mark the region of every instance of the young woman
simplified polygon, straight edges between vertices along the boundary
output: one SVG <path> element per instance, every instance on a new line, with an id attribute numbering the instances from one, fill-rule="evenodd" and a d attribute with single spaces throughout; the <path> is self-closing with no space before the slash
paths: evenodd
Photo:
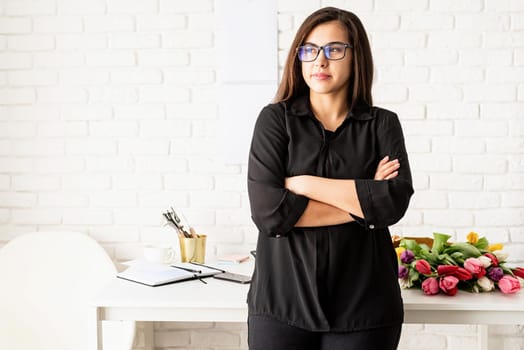
<path id="1" fill-rule="evenodd" d="M 249 294 L 248 343 L 251 350 L 329 349 L 380 350 L 397 349 L 404 314 L 397 278 L 397 261 L 388 228 L 404 215 L 413 191 L 410 171 L 400 123 L 395 113 L 373 106 L 371 92 L 373 65 L 369 42 L 361 22 L 353 13 L 335 8 L 323 8 L 310 15 L 300 27 L 292 44 L 275 101 L 261 111 L 254 130 L 248 166 L 248 187 L 253 221 L 259 229 L 256 265 Z"/>

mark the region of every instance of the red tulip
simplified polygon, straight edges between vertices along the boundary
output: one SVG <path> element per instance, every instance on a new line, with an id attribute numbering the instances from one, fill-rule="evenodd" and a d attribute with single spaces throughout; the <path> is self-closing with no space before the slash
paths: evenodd
<path id="1" fill-rule="evenodd" d="M 431 267 L 429 263 L 425 260 L 423 259 L 421 259 L 416 261 L 415 268 L 418 272 L 422 274 L 427 275 L 431 274 Z"/>
<path id="2" fill-rule="evenodd" d="M 494 254 L 488 253 L 484 253 L 484 256 L 486 256 L 491 259 L 493 267 L 494 266 L 498 266 L 499 262 L 497 258 Z"/>
<path id="3" fill-rule="evenodd" d="M 456 272 L 452 273 L 451 275 L 456 277 L 460 280 L 464 281 L 469 280 L 474 277 L 473 276 L 468 270 L 464 269 L 466 268 L 459 267 Z"/>
<path id="4" fill-rule="evenodd" d="M 454 265 L 439 265 L 437 268 L 437 272 L 439 276 L 447 275 L 451 275 L 457 271 L 459 267 Z"/>
<path id="5" fill-rule="evenodd" d="M 524 268 L 520 267 L 518 267 L 512 270 L 513 272 L 516 276 L 524 279 Z"/>

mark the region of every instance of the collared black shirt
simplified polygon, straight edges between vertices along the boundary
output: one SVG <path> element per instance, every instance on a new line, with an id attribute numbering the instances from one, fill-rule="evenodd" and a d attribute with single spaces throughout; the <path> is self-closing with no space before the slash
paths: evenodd
<path id="1" fill-rule="evenodd" d="M 343 123 L 333 132 L 327 132 L 313 115 L 307 97 L 301 97 L 296 100 L 267 105 L 261 112 L 256 123 L 251 146 L 248 169 L 248 189 L 253 221 L 259 229 L 256 264 L 248 299 L 249 313 L 253 315 L 264 315 L 304 329 L 315 331 L 349 331 L 374 328 L 403 322 L 403 308 L 397 277 L 397 260 L 387 226 L 395 223 L 404 215 L 413 191 L 410 171 L 402 131 L 397 115 L 382 108 L 368 107 L 350 112 Z M 291 192 L 284 187 L 284 178 L 298 175 L 310 175 L 341 179 L 355 179 L 358 196 L 365 218 L 346 224 L 322 227 L 300 228 L 293 227 L 306 208 L 309 198 Z M 373 180 L 378 163 L 386 155 L 400 161 L 399 176 L 390 180 Z"/>

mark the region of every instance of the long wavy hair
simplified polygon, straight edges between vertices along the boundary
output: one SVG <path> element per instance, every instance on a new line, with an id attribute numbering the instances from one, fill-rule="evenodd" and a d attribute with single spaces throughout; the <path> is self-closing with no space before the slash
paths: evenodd
<path id="1" fill-rule="evenodd" d="M 346 28 L 348 36 L 349 42 L 352 46 L 353 54 L 350 63 L 351 77 L 350 77 L 348 93 L 348 102 L 351 109 L 361 105 L 368 106 L 372 106 L 372 96 L 371 89 L 374 69 L 370 45 L 366 32 L 360 20 L 354 13 L 344 10 L 332 7 L 326 7 L 316 11 L 306 18 L 298 30 L 289 51 L 284 68 L 282 79 L 279 85 L 274 101 L 274 103 L 289 100 L 300 95 L 307 95 L 309 92 L 309 88 L 303 78 L 302 73 L 301 63 L 297 56 L 297 48 L 302 45 L 305 39 L 314 28 L 321 24 L 332 21 L 338 21 Z"/>

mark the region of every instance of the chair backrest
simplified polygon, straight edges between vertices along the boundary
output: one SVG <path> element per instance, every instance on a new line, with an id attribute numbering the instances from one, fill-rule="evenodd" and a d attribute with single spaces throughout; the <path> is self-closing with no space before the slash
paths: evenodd
<path id="1" fill-rule="evenodd" d="M 104 249 L 93 239 L 84 234 L 73 232 L 35 232 L 18 236 L 6 244 L 0 251 L 0 349 L 34 350 L 43 349 L 61 350 L 86 349 L 92 342 L 91 338 L 95 315 L 89 301 L 103 286 L 116 276 L 116 268 Z"/>

